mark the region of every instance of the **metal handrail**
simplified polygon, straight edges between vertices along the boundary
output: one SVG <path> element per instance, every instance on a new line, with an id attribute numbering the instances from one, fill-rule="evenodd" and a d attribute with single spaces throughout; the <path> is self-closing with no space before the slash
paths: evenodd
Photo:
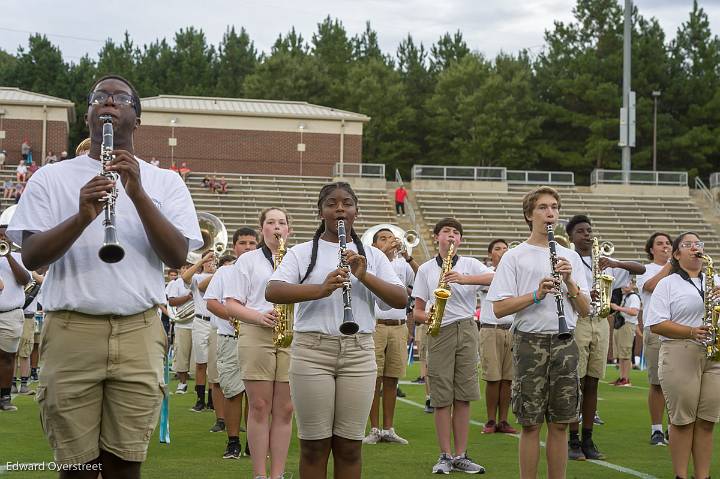
<path id="1" fill-rule="evenodd" d="M 385 178 L 385 164 L 369 163 L 352 163 L 342 162 L 344 163 L 336 162 L 333 171 L 335 177 L 344 177 L 348 176 L 357 177 L 370 177 Z"/>
<path id="2" fill-rule="evenodd" d="M 431 257 L 423 234 L 418 226 L 416 214 L 411 202 L 407 201 L 406 200 L 405 207 L 411 223 L 413 225 L 413 229 L 419 233 L 420 244 L 424 253 L 426 258 L 430 258 Z M 395 178 L 398 184 L 402 186 L 404 183 L 401 174 L 397 168 L 395 171 Z"/>
<path id="3" fill-rule="evenodd" d="M 414 165 L 411 171 L 411 175 L 412 179 L 428 179 L 451 180 L 495 181 L 506 181 L 506 175 L 507 169 L 504 167 L 482 167 L 460 166 L 428 165 Z"/>
<path id="4" fill-rule="evenodd" d="M 720 172 L 715 172 L 710 175 L 709 181 L 710 189 L 720 186 Z"/>
<path id="5" fill-rule="evenodd" d="M 688 186 L 688 173 L 681 171 L 657 171 L 635 170 L 630 171 L 601 169 L 594 169 L 591 173 L 591 185 L 602 184 L 630 184 L 647 185 L 680 186 Z"/>
<path id="6" fill-rule="evenodd" d="M 510 184 L 550 184 L 575 186 L 575 181 L 574 172 L 568 171 L 545 171 L 523 170 L 507 170 L 507 182 Z"/>
<path id="7" fill-rule="evenodd" d="M 720 214 L 720 206 L 714 197 L 712 193 L 703 182 L 700 177 L 695 177 L 695 189 L 700 191 L 705 198 L 712 206 L 716 212 L 716 213 Z"/>

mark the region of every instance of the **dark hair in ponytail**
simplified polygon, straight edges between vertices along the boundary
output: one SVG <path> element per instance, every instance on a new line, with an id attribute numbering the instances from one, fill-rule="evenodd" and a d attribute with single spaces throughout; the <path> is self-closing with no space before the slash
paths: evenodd
<path id="1" fill-rule="evenodd" d="M 670 274 L 677 273 L 682 270 L 678 260 L 674 256 L 676 252 L 678 252 L 680 248 L 680 244 L 684 241 L 685 237 L 689 235 L 693 235 L 698 238 L 700 237 L 696 233 L 691 231 L 686 232 L 682 233 L 676 237 L 672 244 L 672 249 L 671 264 L 672 266 Z"/>
<path id="2" fill-rule="evenodd" d="M 322 205 L 328 196 L 337 189 L 341 189 L 347 192 L 351 197 L 355 205 L 358 206 L 358 199 L 350 184 L 346 182 L 334 182 L 325 185 L 321 188 L 317 204 L 319 213 L 322 209 Z M 302 284 L 308 277 L 316 265 L 320 236 L 325 232 L 325 223 L 323 219 L 314 234 L 312 247 L 311 258 L 308 268 L 300 283 Z M 358 250 L 358 254 L 365 256 L 365 250 L 354 228 L 351 228 L 350 235 Z"/>

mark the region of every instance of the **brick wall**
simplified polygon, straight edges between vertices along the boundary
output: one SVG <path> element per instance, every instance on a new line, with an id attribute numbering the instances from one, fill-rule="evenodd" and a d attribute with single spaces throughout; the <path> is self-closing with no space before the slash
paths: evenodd
<path id="1" fill-rule="evenodd" d="M 39 164 L 41 164 L 43 122 L 38 120 L 5 119 L 3 122 L 3 128 L 6 132 L 6 136 L 4 140 L 0 140 L 2 146 L 0 148 L 7 151 L 7 155 L 6 164 L 17 163 L 21 158 L 21 145 L 24 139 L 27 138 L 32 149 L 33 155 L 33 159 Z M 59 156 L 60 152 L 68 149 L 68 131 L 66 122 L 54 121 L 47 121 L 47 151 L 53 151 Z M 70 156 L 75 156 L 73 151 Z"/>
<path id="2" fill-rule="evenodd" d="M 174 149 L 175 164 L 186 162 L 193 171 L 205 171 L 289 175 L 300 175 L 300 154 L 297 150 L 299 133 L 243 130 L 226 130 L 203 128 L 174 128 L 177 145 Z M 335 163 L 339 161 L 340 134 L 305 133 L 302 137 L 307 149 L 302 154 L 302 175 L 329 176 Z M 135 134 L 134 142 L 137 155 L 149 161 L 153 156 L 158 159 L 162 167 L 169 167 L 171 162 L 171 149 L 167 141 L 171 134 L 171 128 L 160 126 L 141 126 Z M 362 162 L 362 137 L 358 135 L 345 135 L 344 146 L 344 162 Z"/>

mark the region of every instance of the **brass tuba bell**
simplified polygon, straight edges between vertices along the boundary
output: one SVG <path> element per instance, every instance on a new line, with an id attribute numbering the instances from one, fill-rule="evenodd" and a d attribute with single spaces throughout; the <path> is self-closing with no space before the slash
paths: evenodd
<path id="1" fill-rule="evenodd" d="M 372 245 L 374 235 L 379 231 L 385 229 L 389 230 L 393 233 L 400 243 L 400 249 L 398 253 L 406 252 L 411 256 L 413 248 L 419 245 L 420 241 L 420 237 L 417 231 L 413 230 L 404 230 L 398 226 L 391 224 L 378 224 L 367 229 L 361 237 L 361 242 L 365 245 Z"/>
<path id="2" fill-rule="evenodd" d="M 213 251 L 217 257 L 225 251 L 227 245 L 228 237 L 227 229 L 220 219 L 211 213 L 203 212 L 198 212 L 198 220 L 203 243 L 201 247 L 188 253 L 187 258 L 187 262 L 194 264 L 201 259 L 203 255 L 209 251 Z"/>
<path id="3" fill-rule="evenodd" d="M 20 246 L 11 242 L 7 237 L 0 240 L 0 258 L 9 255 L 13 251 L 20 251 Z M 10 206 L 4 210 L 0 216 L 0 227 L 7 227 L 9 224 L 17 208 L 17 204 Z"/>

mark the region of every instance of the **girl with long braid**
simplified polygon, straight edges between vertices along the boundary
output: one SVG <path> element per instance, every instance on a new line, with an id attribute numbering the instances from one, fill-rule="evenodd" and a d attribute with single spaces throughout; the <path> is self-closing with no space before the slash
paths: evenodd
<path id="1" fill-rule="evenodd" d="M 335 478 L 352 479 L 361 477 L 361 448 L 366 422 L 372 402 L 376 375 L 376 365 L 373 340 L 375 303 L 383 310 L 405 307 L 407 294 L 386 256 L 373 246 L 363 246 L 353 226 L 357 213 L 357 197 L 348 183 L 340 182 L 326 185 L 319 191 L 318 210 L 322 221 L 312 241 L 300 244 L 290 249 L 267 285 L 265 296 L 268 301 L 282 304 L 297 303 L 289 378 L 300 442 L 300 478 L 326 477 L 328 459 L 332 451 Z M 343 315 L 342 286 L 349 281 L 352 285 L 352 304 L 354 319 L 359 325 L 359 332 L 353 335 L 342 335 L 339 330 Z M 348 241 L 345 259 L 351 270 L 339 268 L 339 245 L 337 221 L 343 219 L 353 241 Z"/>

